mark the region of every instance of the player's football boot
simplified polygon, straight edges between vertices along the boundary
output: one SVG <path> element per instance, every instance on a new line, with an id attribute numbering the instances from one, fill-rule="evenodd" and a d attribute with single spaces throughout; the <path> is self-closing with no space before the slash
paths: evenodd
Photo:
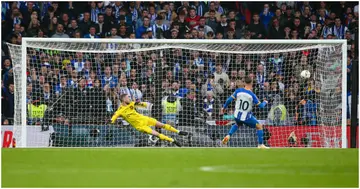
<path id="1" fill-rule="evenodd" d="M 173 141 L 173 142 L 176 146 L 181 147 L 181 144 L 176 140 Z"/>
<path id="2" fill-rule="evenodd" d="M 227 144 L 230 139 L 230 136 L 228 134 L 222 141 L 223 144 Z"/>
<path id="3" fill-rule="evenodd" d="M 184 131 L 180 131 L 178 134 L 178 135 L 183 136 L 188 136 L 189 134 L 189 132 Z"/>
<path id="4" fill-rule="evenodd" d="M 269 147 L 268 147 L 263 144 L 257 146 L 259 147 L 257 148 L 262 149 L 269 149 Z"/>

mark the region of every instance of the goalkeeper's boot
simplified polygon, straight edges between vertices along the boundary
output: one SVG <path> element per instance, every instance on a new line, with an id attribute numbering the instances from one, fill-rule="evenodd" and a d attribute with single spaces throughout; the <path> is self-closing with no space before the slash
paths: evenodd
<path id="1" fill-rule="evenodd" d="M 172 143 L 179 147 L 181 147 L 181 145 L 178 141 L 174 139 L 174 141 Z"/>
<path id="2" fill-rule="evenodd" d="M 187 136 L 191 133 L 184 131 L 179 131 L 178 135 L 183 136 Z"/>
<path id="3" fill-rule="evenodd" d="M 222 144 L 226 145 L 230 139 L 230 135 L 228 135 L 222 140 Z"/>
<path id="4" fill-rule="evenodd" d="M 269 149 L 269 147 L 268 147 L 263 144 L 257 146 L 259 147 L 257 148 L 262 149 Z"/>

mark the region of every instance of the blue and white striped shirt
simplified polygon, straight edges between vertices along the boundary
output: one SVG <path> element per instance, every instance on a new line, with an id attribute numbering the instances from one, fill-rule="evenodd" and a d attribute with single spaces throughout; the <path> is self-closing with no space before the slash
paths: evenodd
<path id="1" fill-rule="evenodd" d="M 158 38 L 156 37 L 157 35 L 157 30 L 158 32 L 160 27 L 163 32 L 169 30 L 169 27 L 168 26 L 163 24 L 160 26 L 156 25 L 158 24 L 153 24 L 155 25 L 152 25 L 152 31 L 153 39 L 154 39 Z"/>

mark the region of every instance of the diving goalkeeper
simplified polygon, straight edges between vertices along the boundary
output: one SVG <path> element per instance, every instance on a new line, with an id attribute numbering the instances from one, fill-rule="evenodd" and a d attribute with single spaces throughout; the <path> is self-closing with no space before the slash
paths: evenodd
<path id="1" fill-rule="evenodd" d="M 135 109 L 135 106 L 145 107 L 148 105 L 144 102 L 132 102 L 128 94 L 121 94 L 120 97 L 121 104 L 119 108 L 112 117 L 111 120 L 111 124 L 115 123 L 116 119 L 119 117 L 121 117 L 137 130 L 144 133 L 150 134 L 156 136 L 161 140 L 165 140 L 171 143 L 173 143 L 177 146 L 181 147 L 181 144 L 174 139 L 167 136 L 163 134 L 161 134 L 154 130 L 149 127 L 154 126 L 159 128 L 163 128 L 169 131 L 177 133 L 180 135 L 185 136 L 189 134 L 188 132 L 180 131 L 168 124 L 164 124 L 160 122 L 159 123 L 156 119 L 139 114 Z"/>

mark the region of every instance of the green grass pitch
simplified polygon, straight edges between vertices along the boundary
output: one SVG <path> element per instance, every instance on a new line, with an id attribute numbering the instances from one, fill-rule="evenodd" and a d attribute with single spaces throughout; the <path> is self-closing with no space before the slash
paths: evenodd
<path id="1" fill-rule="evenodd" d="M 267 150 L 230 148 L 147 148 L 82 148 L 73 149 L 67 148 L 51 149 L 2 149 L 2 187 L 358 187 L 359 178 L 358 167 L 358 149 L 271 149 Z"/>

